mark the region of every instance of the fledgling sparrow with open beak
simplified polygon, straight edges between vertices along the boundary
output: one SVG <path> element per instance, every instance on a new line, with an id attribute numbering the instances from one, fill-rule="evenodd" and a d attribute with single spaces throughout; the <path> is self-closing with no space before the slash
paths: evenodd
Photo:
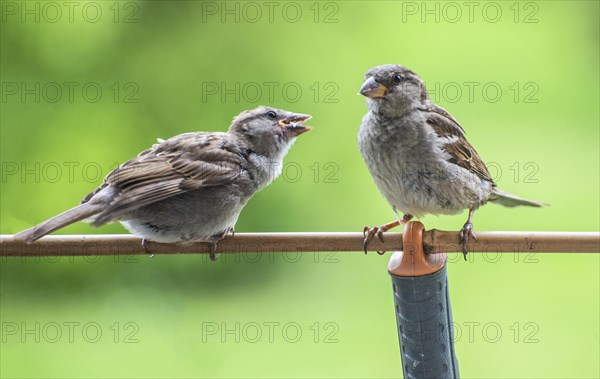
<path id="1" fill-rule="evenodd" d="M 132 233 L 142 237 L 144 249 L 146 241 L 173 243 L 209 242 L 211 246 L 211 259 L 215 259 L 216 242 L 232 231 L 242 209 L 254 194 L 269 184 L 281 174 L 284 158 L 297 136 L 311 129 L 302 123 L 312 116 L 262 106 L 255 109 L 240 113 L 233 121 L 227 132 L 194 132 L 181 134 L 156 144 L 120 166 L 107 175 L 102 185 L 85 197 L 81 204 L 30 229 L 18 233 L 15 238 L 32 242 L 51 232 L 78 221 L 85 220 L 95 227 L 118 220 Z"/>
<path id="2" fill-rule="evenodd" d="M 412 71 L 400 65 L 390 64 L 372 68 L 366 74 L 360 93 L 366 97 L 368 112 L 364 117 L 358 135 L 358 145 L 363 158 L 379 190 L 394 210 L 397 220 L 384 225 L 372 228 L 365 227 L 365 253 L 370 240 L 376 235 L 381 238 L 383 232 L 418 217 L 428 214 L 455 214 L 469 208 L 468 219 L 458 234 L 466 260 L 468 237 L 476 238 L 473 232 L 472 218 L 475 210 L 489 201 L 508 207 L 523 205 L 541 207 L 542 203 L 521 198 L 498 189 L 485 164 L 467 140 L 463 129 L 449 113 L 431 101 L 423 81 Z M 403 212 L 403 217 L 399 217 L 398 212 Z"/>

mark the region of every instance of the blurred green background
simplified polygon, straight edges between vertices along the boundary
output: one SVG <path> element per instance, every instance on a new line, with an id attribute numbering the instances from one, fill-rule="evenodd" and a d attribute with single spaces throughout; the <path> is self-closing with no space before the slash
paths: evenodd
<path id="1" fill-rule="evenodd" d="M 416 71 L 425 80 L 433 98 L 457 118 L 504 190 L 552 204 L 544 209 L 484 207 L 475 215 L 475 230 L 598 231 L 599 225 L 599 10 L 598 1 L 472 2 L 472 9 L 462 3 L 373 1 L 225 2 L 178 1 L 22 2 L 3 1 L 1 32 L 1 233 L 9 235 L 69 208 L 93 189 L 110 170 L 160 139 L 190 131 L 223 131 L 239 111 L 265 104 L 314 115 L 312 132 L 302 136 L 288 155 L 285 175 L 250 201 L 236 226 L 236 232 L 313 231 L 361 231 L 363 226 L 391 221 L 393 214 L 373 184 L 356 147 L 356 134 L 365 110 L 364 99 L 357 95 L 365 70 L 382 63 L 400 63 Z M 2 323 L 1 377 L 214 377 L 398 377 L 402 375 L 386 256 L 336 253 L 222 256 L 216 264 L 201 256 L 5 259 L 1 261 L 0 315 Z M 471 254 L 467 263 L 458 255 L 449 256 L 449 278 L 460 372 L 464 378 L 519 377 L 599 377 L 600 261 L 597 254 L 488 255 Z M 458 230 L 466 219 L 464 215 L 424 218 L 427 228 Z M 125 233 L 119 224 L 95 229 L 79 222 L 59 234 Z"/>

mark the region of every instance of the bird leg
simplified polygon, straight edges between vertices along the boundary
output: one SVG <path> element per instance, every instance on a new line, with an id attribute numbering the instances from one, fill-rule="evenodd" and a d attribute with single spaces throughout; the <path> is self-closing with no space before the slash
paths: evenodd
<path id="1" fill-rule="evenodd" d="M 153 254 L 149 251 L 148 246 L 148 241 L 144 238 L 142 238 L 141 243 L 141 245 L 145 253 L 149 254 Z"/>
<path id="2" fill-rule="evenodd" d="M 473 208 L 469 210 L 468 219 L 459 233 L 460 242 L 462 246 L 462 250 L 465 262 L 467 260 L 467 256 L 468 252 L 467 247 L 469 236 L 476 241 L 478 240 L 473 232 L 473 227 L 472 220 L 475 209 Z"/>
<path id="3" fill-rule="evenodd" d="M 210 240 L 206 241 L 209 245 L 210 247 L 209 252 L 209 256 L 211 261 L 216 261 L 218 256 L 215 252 L 216 252 L 217 243 L 222 239 L 229 233 L 231 232 L 232 236 L 234 236 L 235 235 L 234 226 L 227 228 L 221 232 L 212 236 Z"/>
<path id="4" fill-rule="evenodd" d="M 141 245 L 145 253 L 149 255 L 150 258 L 154 258 L 155 256 L 155 254 L 150 251 L 148 244 L 149 241 L 144 238 L 142 238 Z"/>
<path id="5" fill-rule="evenodd" d="M 216 249 L 217 243 L 216 241 L 210 241 L 212 242 L 208 242 L 210 246 L 209 255 L 211 261 L 216 261 L 217 259 L 217 254 L 215 253 Z"/>
<path id="6" fill-rule="evenodd" d="M 392 222 L 385 224 L 381 226 L 377 226 L 370 228 L 367 226 L 364 227 L 363 232 L 364 238 L 363 242 L 365 254 L 366 254 L 368 249 L 368 245 L 376 235 L 383 243 L 383 233 L 402 224 L 408 223 L 414 216 L 408 214 L 404 214 L 401 220 L 396 220 Z M 377 252 L 381 255 L 386 252 Z"/>

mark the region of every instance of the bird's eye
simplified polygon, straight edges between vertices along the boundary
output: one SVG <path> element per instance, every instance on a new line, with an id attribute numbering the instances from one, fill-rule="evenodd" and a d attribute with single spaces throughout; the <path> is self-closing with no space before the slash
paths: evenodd
<path id="1" fill-rule="evenodd" d="M 400 74 L 395 74 L 392 79 L 395 84 L 399 84 L 402 80 L 402 78 Z"/>
<path id="2" fill-rule="evenodd" d="M 266 114 L 267 117 L 274 120 L 275 119 L 277 118 L 277 114 L 273 111 L 268 111 Z"/>

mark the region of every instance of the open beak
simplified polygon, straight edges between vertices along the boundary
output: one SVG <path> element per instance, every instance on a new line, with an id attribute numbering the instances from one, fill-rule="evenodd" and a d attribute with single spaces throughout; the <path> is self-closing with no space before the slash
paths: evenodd
<path id="1" fill-rule="evenodd" d="M 373 77 L 369 77 L 363 84 L 360 90 L 360 94 L 370 98 L 380 98 L 384 96 L 387 92 L 387 88 L 383 85 L 377 82 Z"/>
<path id="2" fill-rule="evenodd" d="M 297 136 L 312 129 L 311 127 L 303 124 L 303 122 L 309 120 L 312 116 L 304 114 L 294 114 L 278 122 L 281 127 L 286 129 L 293 137 Z"/>

